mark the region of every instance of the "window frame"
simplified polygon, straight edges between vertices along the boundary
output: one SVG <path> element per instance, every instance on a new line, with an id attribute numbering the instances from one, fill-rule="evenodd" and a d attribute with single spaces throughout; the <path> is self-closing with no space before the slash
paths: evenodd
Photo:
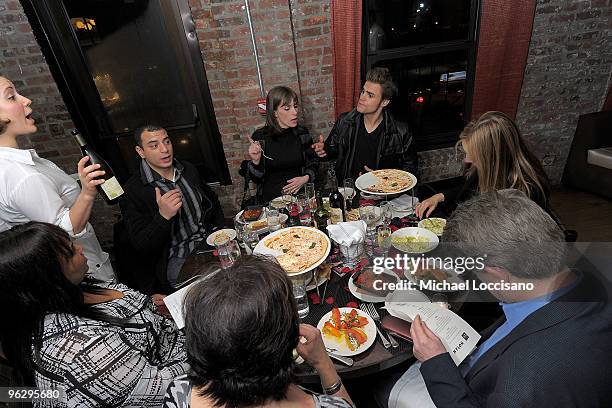
<path id="1" fill-rule="evenodd" d="M 368 70 L 377 63 L 383 61 L 409 57 L 416 57 L 424 55 L 440 54 L 455 51 L 467 51 L 467 64 L 465 100 L 463 116 L 466 123 L 471 116 L 474 88 L 477 49 L 478 43 L 481 0 L 472 0 L 470 6 L 468 38 L 463 40 L 458 40 L 378 50 L 375 54 L 369 54 L 369 4 L 371 0 L 363 0 L 362 7 L 362 16 L 361 79 L 363 84 Z M 415 135 L 414 143 L 417 151 L 424 151 L 451 147 L 456 145 L 460 131 L 434 133 L 423 137 Z"/>

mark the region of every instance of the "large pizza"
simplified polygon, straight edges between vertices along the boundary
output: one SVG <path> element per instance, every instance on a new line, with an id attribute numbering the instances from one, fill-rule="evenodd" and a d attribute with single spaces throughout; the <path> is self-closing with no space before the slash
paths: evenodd
<path id="1" fill-rule="evenodd" d="M 412 180 L 409 173 L 401 170 L 391 169 L 385 169 L 381 170 L 375 170 L 371 172 L 379 181 L 371 186 L 368 186 L 367 190 L 372 192 L 389 193 L 404 191 L 410 187 L 412 183 Z"/>
<path id="2" fill-rule="evenodd" d="M 328 243 L 325 237 L 317 231 L 305 228 L 287 228 L 272 236 L 264 238 L 264 246 L 280 253 L 276 258 L 279 263 L 287 273 L 297 273 L 308 270 L 326 256 L 328 247 Z"/>

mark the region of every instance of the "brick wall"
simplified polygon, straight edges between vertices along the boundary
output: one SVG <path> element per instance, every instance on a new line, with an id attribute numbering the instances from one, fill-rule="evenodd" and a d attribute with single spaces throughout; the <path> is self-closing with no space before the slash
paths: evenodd
<path id="1" fill-rule="evenodd" d="M 5 76 L 13 82 L 21 94 L 32 100 L 33 114 L 38 130 L 35 134 L 20 138 L 18 142 L 21 148 L 35 148 L 41 157 L 51 160 L 69 174 L 76 173 L 76 164 L 81 157 L 79 147 L 70 135 L 74 125 L 54 81 L 27 19 L 18 0 L 0 0 L 0 75 Z M 118 217 L 118 209 L 106 206 L 100 198 L 96 203 L 91 220 L 103 245 L 110 246 L 112 239 L 112 226 Z"/>
<path id="2" fill-rule="evenodd" d="M 228 215 L 235 212 L 242 194 L 242 181 L 237 172 L 240 162 L 247 158 L 248 136 L 266 121 L 256 111 L 256 100 L 260 93 L 254 56 L 244 1 L 215 1 L 191 0 L 190 5 L 206 71 L 216 116 L 233 182 L 232 186 L 223 187 L 218 193 Z M 259 54 L 264 91 L 280 84 L 290 86 L 302 96 L 301 123 L 309 128 L 313 134 L 327 134 L 333 123 L 331 39 L 329 32 L 329 1 L 250 0 L 251 16 Z"/>
<path id="3" fill-rule="evenodd" d="M 576 1 L 560 0 L 538 0 L 536 8 L 533 31 L 517 116 L 519 127 L 545 165 L 546 171 L 554 184 L 560 183 L 579 115 L 599 111 L 609 88 L 612 69 L 612 31 L 610 23 L 612 16 L 612 6 L 609 0 Z"/>

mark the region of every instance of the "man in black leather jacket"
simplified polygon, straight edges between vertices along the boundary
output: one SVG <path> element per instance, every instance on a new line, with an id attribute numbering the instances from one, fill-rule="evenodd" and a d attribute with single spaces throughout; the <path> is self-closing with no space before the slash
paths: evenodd
<path id="1" fill-rule="evenodd" d="M 344 178 L 356 178 L 361 174 L 372 170 L 390 168 L 400 169 L 416 174 L 418 169 L 416 152 L 413 143 L 413 138 L 407 126 L 401 122 L 397 122 L 386 108 L 397 91 L 397 86 L 393 83 L 389 70 L 385 68 L 378 67 L 370 70 L 366 76 L 366 81 L 362 89 L 357 107 L 351 111 L 341 114 L 328 137 L 324 142 L 322 135 L 313 146 L 318 156 L 323 160 L 336 160 L 335 167 L 337 179 L 341 183 Z"/>

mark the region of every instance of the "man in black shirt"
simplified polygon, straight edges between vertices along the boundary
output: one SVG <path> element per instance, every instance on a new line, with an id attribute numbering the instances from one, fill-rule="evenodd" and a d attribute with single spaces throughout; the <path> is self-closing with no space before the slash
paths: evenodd
<path id="1" fill-rule="evenodd" d="M 416 152 L 413 147 L 412 136 L 405 124 L 395 121 L 390 112 L 386 109 L 397 90 L 388 69 L 379 67 L 370 70 L 366 76 L 366 81 L 363 86 L 357 107 L 351 111 L 341 114 L 328 137 L 324 142 L 322 135 L 313 147 L 318 156 L 323 160 L 336 160 L 335 168 L 337 178 L 339 182 L 346 178 L 355 178 L 365 172 L 378 169 L 393 168 L 404 170 L 416 174 L 418 169 Z"/>

